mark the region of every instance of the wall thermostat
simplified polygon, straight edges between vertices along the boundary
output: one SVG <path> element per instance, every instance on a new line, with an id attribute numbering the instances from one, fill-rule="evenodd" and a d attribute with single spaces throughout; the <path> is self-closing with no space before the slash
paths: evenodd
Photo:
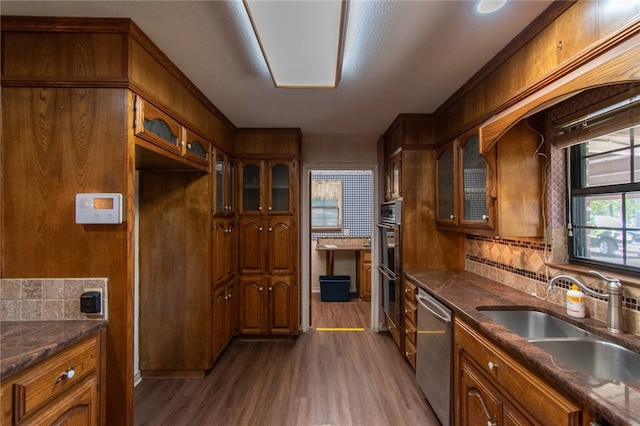
<path id="1" fill-rule="evenodd" d="M 118 224 L 122 223 L 122 194 L 118 193 L 80 193 L 76 195 L 76 224 Z"/>

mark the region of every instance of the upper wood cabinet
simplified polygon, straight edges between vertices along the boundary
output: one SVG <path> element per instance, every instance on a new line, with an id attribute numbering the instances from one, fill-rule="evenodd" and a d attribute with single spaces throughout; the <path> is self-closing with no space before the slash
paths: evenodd
<path id="1" fill-rule="evenodd" d="M 239 161 L 239 181 L 240 191 L 239 210 L 241 214 L 292 214 L 296 212 L 297 194 L 297 161 L 289 159 L 272 159 L 268 160 L 247 159 Z"/>
<path id="2" fill-rule="evenodd" d="M 211 143 L 179 122 L 168 113 L 145 100 L 140 96 L 136 96 L 134 104 L 135 113 L 134 126 L 134 132 L 137 137 L 136 144 L 150 150 L 156 154 L 174 159 L 200 170 L 209 171 L 209 167 L 211 152 Z M 175 168 L 170 164 L 166 165 L 156 156 L 151 155 L 151 159 L 139 168 Z"/>
<path id="3" fill-rule="evenodd" d="M 459 230 L 463 232 L 484 232 L 493 230 L 495 221 L 494 199 L 495 183 L 495 155 L 481 155 L 479 148 L 479 138 L 476 130 L 463 135 L 441 148 L 438 152 L 436 162 L 436 218 L 437 224 L 451 230 Z"/>
<path id="4" fill-rule="evenodd" d="M 495 146 L 497 153 L 497 225 L 496 234 L 501 237 L 544 237 L 543 211 L 544 205 L 545 165 L 548 160 L 543 142 L 542 136 L 530 127 L 528 123 L 522 120 L 511 128 L 505 135 L 498 140 Z M 535 129 L 535 117 L 528 119 Z"/>
<path id="5" fill-rule="evenodd" d="M 385 200 L 394 200 L 402 197 L 402 153 L 400 152 L 389 159 L 385 161 Z"/>
<path id="6" fill-rule="evenodd" d="M 215 154 L 214 173 L 212 173 L 213 183 L 213 192 L 214 192 L 212 209 L 213 215 L 217 216 L 224 215 L 224 216 L 231 215 L 235 212 L 235 161 L 222 151 L 216 149 Z"/>

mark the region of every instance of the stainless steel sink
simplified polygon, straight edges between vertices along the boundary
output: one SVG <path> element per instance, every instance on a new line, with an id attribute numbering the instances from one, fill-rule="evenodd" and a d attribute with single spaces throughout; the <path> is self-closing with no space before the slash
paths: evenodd
<path id="1" fill-rule="evenodd" d="M 640 355 L 616 344 L 604 340 L 570 339 L 557 339 L 552 340 L 530 340 L 531 343 L 553 356 L 557 360 L 571 368 L 591 375 L 595 377 L 608 380 L 621 381 L 636 380 L 640 379 Z"/>
<path id="2" fill-rule="evenodd" d="M 564 338 L 568 337 L 583 338 L 591 336 L 591 333 L 553 316 L 542 312 L 531 310 L 482 310 L 481 313 L 502 325 L 511 331 L 526 339 L 549 338 Z"/>

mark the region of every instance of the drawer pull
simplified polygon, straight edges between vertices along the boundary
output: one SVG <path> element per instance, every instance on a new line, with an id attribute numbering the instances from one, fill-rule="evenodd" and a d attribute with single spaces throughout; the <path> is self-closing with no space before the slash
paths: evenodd
<path id="1" fill-rule="evenodd" d="M 493 363 L 491 360 L 488 364 L 489 371 L 490 370 L 492 370 L 497 369 L 498 365 Z"/>
<path id="2" fill-rule="evenodd" d="M 468 391 L 468 395 L 477 397 L 481 405 L 483 411 L 488 420 L 487 421 L 487 426 L 497 426 L 497 424 L 496 417 L 491 415 L 480 392 L 475 388 L 473 388 Z"/>
<path id="3" fill-rule="evenodd" d="M 69 380 L 73 378 L 75 374 L 74 368 L 70 367 L 68 370 L 60 374 L 55 381 L 54 384 L 56 384 L 66 379 Z"/>

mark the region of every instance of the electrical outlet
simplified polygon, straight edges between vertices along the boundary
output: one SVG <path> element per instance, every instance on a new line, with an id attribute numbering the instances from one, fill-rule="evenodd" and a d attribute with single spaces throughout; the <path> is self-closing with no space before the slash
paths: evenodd
<path id="1" fill-rule="evenodd" d="M 80 308 L 81 312 L 88 314 L 98 315 L 103 313 L 104 300 L 103 295 L 103 288 L 86 288 L 80 298 Z"/>

